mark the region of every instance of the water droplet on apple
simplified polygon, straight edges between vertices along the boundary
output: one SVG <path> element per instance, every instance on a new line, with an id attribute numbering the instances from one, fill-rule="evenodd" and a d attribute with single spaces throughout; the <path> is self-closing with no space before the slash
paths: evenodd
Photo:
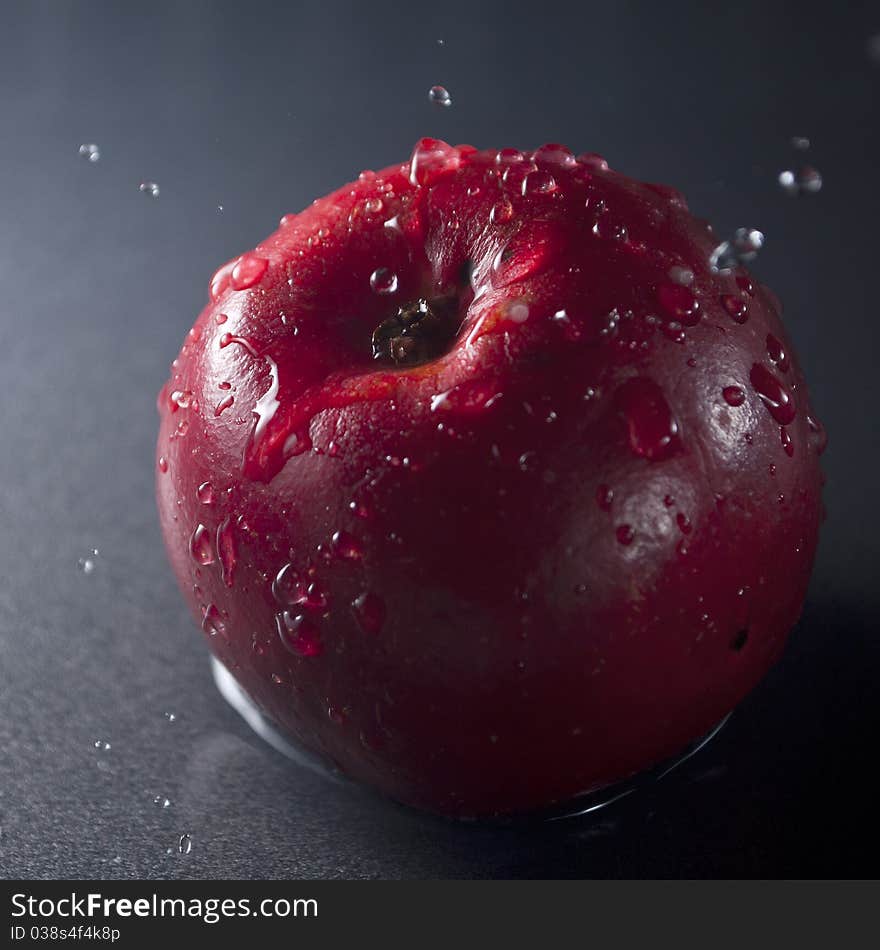
<path id="1" fill-rule="evenodd" d="M 222 638 L 226 638 L 226 625 L 222 615 L 218 608 L 213 604 L 208 604 L 203 607 L 202 614 L 202 629 L 204 633 L 213 638 L 218 636 Z"/>
<path id="2" fill-rule="evenodd" d="M 628 231 L 624 224 L 608 214 L 601 214 L 592 227 L 593 234 L 605 240 L 621 242 L 626 242 L 628 238 Z"/>
<path id="3" fill-rule="evenodd" d="M 157 463 L 159 471 L 163 474 L 167 474 L 169 466 L 167 459 L 163 456 L 159 456 Z"/>
<path id="4" fill-rule="evenodd" d="M 449 411 L 467 413 L 479 412 L 493 406 L 502 397 L 496 384 L 491 381 L 474 380 L 461 383 L 454 387 L 431 398 L 431 412 L 444 412 Z"/>
<path id="5" fill-rule="evenodd" d="M 681 266 L 672 266 L 666 274 L 673 283 L 687 287 L 691 286 L 694 282 L 695 276 L 693 271 L 689 268 Z"/>
<path id="6" fill-rule="evenodd" d="M 531 472 L 535 470 L 537 462 L 537 454 L 533 451 L 526 451 L 519 456 L 518 463 L 519 469 L 524 472 Z"/>
<path id="7" fill-rule="evenodd" d="M 580 153 L 577 157 L 577 162 L 584 166 L 606 172 L 609 168 L 608 162 L 600 154 L 593 152 Z"/>
<path id="8" fill-rule="evenodd" d="M 626 419 L 630 449 L 637 455 L 655 461 L 667 458 L 681 447 L 678 425 L 659 385 L 647 377 L 634 377 L 623 384 L 617 391 L 615 398 L 617 407 Z"/>
<path id="9" fill-rule="evenodd" d="M 440 85 L 435 85 L 430 88 L 428 95 L 429 101 L 435 106 L 443 108 L 449 108 L 452 104 L 452 99 L 447 89 Z"/>
<path id="10" fill-rule="evenodd" d="M 99 161 L 101 156 L 99 145 L 91 143 L 93 144 L 81 144 L 78 151 L 79 155 L 91 163 L 95 163 Z"/>
<path id="11" fill-rule="evenodd" d="M 676 516 L 676 522 L 680 531 L 684 534 L 690 534 L 692 529 L 691 523 L 687 516 L 682 512 L 678 512 Z"/>
<path id="12" fill-rule="evenodd" d="M 745 402 L 746 396 L 745 392 L 738 386 L 727 386 L 722 391 L 722 395 L 724 399 L 730 406 L 735 407 L 741 406 Z"/>
<path id="13" fill-rule="evenodd" d="M 217 300 L 226 289 L 228 289 L 231 272 L 236 263 L 233 259 L 220 267 L 213 275 L 210 284 L 210 296 L 211 300 Z"/>
<path id="14" fill-rule="evenodd" d="M 236 543 L 233 525 L 230 517 L 228 515 L 219 526 L 217 530 L 216 545 L 221 567 L 221 576 L 225 586 L 231 588 L 234 584 L 234 573 L 237 562 Z"/>
<path id="15" fill-rule="evenodd" d="M 557 183 L 553 175 L 546 171 L 542 170 L 537 170 L 529 173 L 524 179 L 522 183 L 522 195 L 534 195 L 549 194 L 556 191 L 558 187 Z"/>
<path id="16" fill-rule="evenodd" d="M 291 652 L 304 657 L 313 657 L 319 655 L 324 651 L 317 626 L 310 620 L 302 614 L 293 614 L 287 609 L 276 614 L 276 622 L 279 636 L 284 646 Z"/>
<path id="17" fill-rule="evenodd" d="M 213 504 L 215 500 L 215 494 L 213 486 L 208 480 L 199 485 L 196 492 L 198 501 L 202 504 L 208 506 Z"/>
<path id="18" fill-rule="evenodd" d="M 228 395 L 218 402 L 214 409 L 214 413 L 215 417 L 219 417 L 222 413 L 234 405 L 234 395 Z"/>
<path id="19" fill-rule="evenodd" d="M 334 551 L 337 556 L 343 559 L 356 561 L 362 559 L 363 553 L 359 541 L 346 531 L 340 530 L 334 533 L 331 539 L 331 543 Z"/>
<path id="20" fill-rule="evenodd" d="M 535 162 L 540 165 L 547 165 L 564 168 L 569 168 L 577 165 L 576 160 L 570 149 L 563 145 L 556 143 L 549 143 L 541 146 L 535 151 L 533 157 Z"/>
<path id="21" fill-rule="evenodd" d="M 306 586 L 292 564 L 287 562 L 278 572 L 272 583 L 272 594 L 278 603 L 285 606 L 291 606 L 302 602 L 306 595 Z"/>
<path id="22" fill-rule="evenodd" d="M 250 252 L 241 256 L 233 266 L 230 275 L 230 284 L 233 289 L 239 291 L 249 289 L 259 282 L 268 269 L 269 261 Z"/>
<path id="23" fill-rule="evenodd" d="M 767 334 L 766 341 L 767 352 L 770 359 L 778 367 L 781 372 L 787 372 L 789 368 L 789 363 L 787 355 L 781 342 L 772 334 Z"/>
<path id="24" fill-rule="evenodd" d="M 826 430 L 820 421 L 810 414 L 806 416 L 809 433 L 808 437 L 811 445 L 820 456 L 826 449 L 828 440 Z"/>
<path id="25" fill-rule="evenodd" d="M 513 216 L 513 207 L 510 201 L 506 198 L 502 198 L 494 204 L 490 212 L 490 223 L 495 224 L 505 223 L 511 220 Z"/>
<path id="26" fill-rule="evenodd" d="M 622 545 L 627 546 L 634 540 L 634 531 L 630 525 L 625 523 L 617 526 L 615 533 L 617 541 Z"/>
<path id="27" fill-rule="evenodd" d="M 268 356 L 264 356 L 264 360 L 268 369 L 270 384 L 266 391 L 258 400 L 254 407 L 255 424 L 251 440 L 247 450 L 248 454 L 254 451 L 266 428 L 274 416 L 280 404 L 277 398 L 279 386 L 278 368 L 276 362 Z"/>
<path id="28" fill-rule="evenodd" d="M 300 601 L 300 605 L 309 610 L 319 612 L 326 610 L 328 603 L 327 593 L 318 581 L 313 581 L 307 586 L 305 597 Z"/>
<path id="29" fill-rule="evenodd" d="M 507 191 L 514 194 L 523 194 L 525 180 L 529 175 L 537 170 L 537 166 L 532 161 L 524 161 L 520 163 L 507 165 L 502 175 L 502 187 Z"/>
<path id="30" fill-rule="evenodd" d="M 737 286 L 745 293 L 753 297 L 755 294 L 755 287 L 750 277 L 744 274 L 741 274 L 736 277 Z"/>
<path id="31" fill-rule="evenodd" d="M 596 501 L 599 507 L 605 511 L 610 511 L 613 502 L 614 494 L 613 489 L 606 484 L 600 484 L 597 489 L 596 494 Z"/>
<path id="32" fill-rule="evenodd" d="M 327 710 L 327 715 L 331 722 L 338 726 L 343 726 L 346 722 L 348 718 L 345 709 L 329 704 Z"/>
<path id="33" fill-rule="evenodd" d="M 215 557 L 211 542 L 210 533 L 206 527 L 201 523 L 196 526 L 191 536 L 189 544 L 189 550 L 194 561 L 198 564 L 205 566 L 214 563 Z"/>
<path id="34" fill-rule="evenodd" d="M 506 166 L 522 163 L 525 159 L 523 154 L 520 150 L 513 148 L 503 148 L 497 152 L 495 160 L 497 165 Z"/>
<path id="35" fill-rule="evenodd" d="M 755 363 L 750 372 L 750 380 L 758 395 L 774 419 L 781 425 L 787 425 L 794 420 L 796 413 L 796 408 L 792 397 L 784 385 L 762 364 Z"/>
<path id="36" fill-rule="evenodd" d="M 730 317 L 737 323 L 741 324 L 745 323 L 748 318 L 748 306 L 746 301 L 735 295 L 722 295 L 721 300 L 723 307 Z"/>
<path id="37" fill-rule="evenodd" d="M 393 271 L 385 267 L 380 267 L 372 272 L 370 279 L 370 286 L 373 292 L 380 295 L 390 295 L 395 293 L 398 288 L 398 277 Z"/>
<path id="38" fill-rule="evenodd" d="M 376 635 L 380 633 L 386 617 L 386 608 L 382 599 L 377 595 L 371 592 L 364 592 L 353 601 L 351 606 L 358 623 L 365 632 L 372 635 Z"/>
<path id="39" fill-rule="evenodd" d="M 783 425 L 780 429 L 780 440 L 784 451 L 789 457 L 793 457 L 794 453 L 794 445 L 790 434 L 786 428 Z"/>
<path id="40" fill-rule="evenodd" d="M 413 150 L 410 161 L 410 174 L 409 179 L 411 184 L 424 187 L 432 185 L 445 171 L 455 170 L 459 164 L 459 152 L 441 140 L 430 138 L 422 138 L 416 144 Z"/>
<path id="41" fill-rule="evenodd" d="M 139 191 L 144 194 L 152 198 L 157 198 L 161 192 L 159 186 L 156 182 L 150 181 L 142 181 L 139 185 Z"/>
<path id="42" fill-rule="evenodd" d="M 660 305 L 670 318 L 686 326 L 694 326 L 700 321 L 700 303 L 688 287 L 675 283 L 664 283 L 657 288 L 657 298 Z"/>

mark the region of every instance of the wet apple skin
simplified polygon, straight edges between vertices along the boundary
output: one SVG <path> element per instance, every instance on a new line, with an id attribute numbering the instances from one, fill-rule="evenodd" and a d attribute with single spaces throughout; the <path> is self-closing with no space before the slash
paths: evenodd
<path id="1" fill-rule="evenodd" d="M 824 435 L 811 413 L 805 382 L 771 294 L 743 271 L 712 273 L 707 260 L 717 241 L 673 191 L 639 183 L 588 161 L 524 156 L 555 181 L 554 191 L 532 193 L 490 152 L 431 148 L 441 156 L 413 178 L 409 163 L 364 176 L 291 218 L 250 254 L 268 263 L 254 284 L 236 289 L 221 275 L 161 391 L 156 483 L 161 524 L 174 574 L 211 649 L 270 720 L 350 775 L 407 804 L 461 818 L 537 811 L 615 782 L 677 753 L 716 724 L 755 686 L 778 657 L 802 607 L 818 536 Z M 457 298 L 464 325 L 441 357 L 419 366 L 376 365 L 369 344 L 374 327 L 408 300 Z M 784 386 L 795 411 L 783 427 L 751 381 L 758 364 Z M 687 296 L 664 292 L 671 267 L 690 268 L 697 311 L 678 320 L 663 307 Z M 375 294 L 369 276 L 383 266 L 399 278 L 394 295 Z M 210 564 L 193 557 L 191 541 L 199 524 L 211 539 Z M 746 321 L 733 319 L 723 297 L 745 301 Z M 281 589 L 273 582 L 285 566 L 302 581 Z M 268 417 L 275 380 L 277 403 L 256 440 L 257 406 Z M 262 268 L 248 259 L 237 269 L 241 285 Z M 746 395 L 736 407 L 722 393 L 733 386 Z M 781 362 L 770 359 L 768 336 L 785 351 Z"/>

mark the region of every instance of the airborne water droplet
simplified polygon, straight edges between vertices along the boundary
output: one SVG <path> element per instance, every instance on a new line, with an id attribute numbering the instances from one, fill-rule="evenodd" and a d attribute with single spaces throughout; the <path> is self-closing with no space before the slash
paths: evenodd
<path id="1" fill-rule="evenodd" d="M 89 575 L 96 569 L 96 562 L 99 555 L 99 549 L 93 548 L 88 556 L 79 558 L 77 563 L 79 568 L 83 574 Z"/>
<path id="2" fill-rule="evenodd" d="M 190 853 L 192 848 L 192 840 L 190 834 L 182 834 L 178 840 L 178 852 L 185 855 Z"/>
<path id="3" fill-rule="evenodd" d="M 430 88 L 428 95 L 429 100 L 432 104 L 438 107 L 447 108 L 452 105 L 452 99 L 447 89 L 440 85 L 435 85 Z"/>
<path id="4" fill-rule="evenodd" d="M 100 149 L 97 144 L 83 144 L 79 146 L 78 154 L 85 158 L 91 163 L 95 163 L 99 161 L 101 156 Z"/>
<path id="5" fill-rule="evenodd" d="M 792 197 L 798 197 L 817 193 L 821 190 L 823 182 L 821 174 L 817 169 L 811 166 L 804 166 L 795 171 L 789 169 L 781 172 L 778 177 L 779 185 L 786 194 Z"/>
<path id="6" fill-rule="evenodd" d="M 144 181 L 139 184 L 139 191 L 142 193 L 147 195 L 152 198 L 157 198 L 161 192 L 158 184 L 152 181 Z"/>

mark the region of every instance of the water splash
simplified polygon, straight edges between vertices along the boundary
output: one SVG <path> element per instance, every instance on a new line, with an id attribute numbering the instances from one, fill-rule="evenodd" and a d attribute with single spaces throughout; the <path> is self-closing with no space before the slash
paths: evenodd
<path id="1" fill-rule="evenodd" d="M 755 259 L 765 242 L 764 234 L 759 230 L 752 228 L 738 228 L 732 239 L 724 241 L 717 245 L 710 256 L 710 266 L 713 272 L 733 269 L 742 263 L 749 262 Z"/>

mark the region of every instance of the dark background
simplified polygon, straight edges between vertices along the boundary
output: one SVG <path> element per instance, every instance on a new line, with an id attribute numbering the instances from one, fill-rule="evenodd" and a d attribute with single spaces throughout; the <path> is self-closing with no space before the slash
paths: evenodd
<path id="1" fill-rule="evenodd" d="M 874 876 L 877 839 L 871 766 L 877 747 L 877 445 L 878 93 L 880 16 L 857 4 L 831 4 L 817 17 L 803 4 L 513 3 L 0 3 L 0 854 L 0 877 L 277 877 Z M 831 443 L 825 458 L 829 515 L 804 616 L 783 660 L 710 747 L 663 783 L 591 818 L 531 827 L 462 826 L 427 818 L 303 772 L 261 743 L 215 693 L 203 643 L 184 609 L 161 545 L 153 503 L 155 395 L 205 296 L 211 271 L 273 230 L 279 217 L 368 169 L 401 160 L 424 133 L 483 147 L 565 141 L 576 151 L 598 150 L 623 172 L 676 185 L 721 234 L 743 224 L 762 228 L 768 245 L 753 269 L 779 293 Z M 800 160 L 818 165 L 826 181 L 820 195 L 787 199 L 775 184 L 778 171 Z M 426 98 L 435 82 L 448 86 L 454 106 L 438 111 Z M 95 165 L 77 155 L 81 142 L 102 148 Z M 142 178 L 160 184 L 158 200 L 138 193 Z M 77 566 L 93 547 L 101 551 L 90 574 Z M 792 150 L 794 135 L 811 137 L 809 153 Z M 176 850 L 183 833 L 193 836 L 189 855 Z"/>

